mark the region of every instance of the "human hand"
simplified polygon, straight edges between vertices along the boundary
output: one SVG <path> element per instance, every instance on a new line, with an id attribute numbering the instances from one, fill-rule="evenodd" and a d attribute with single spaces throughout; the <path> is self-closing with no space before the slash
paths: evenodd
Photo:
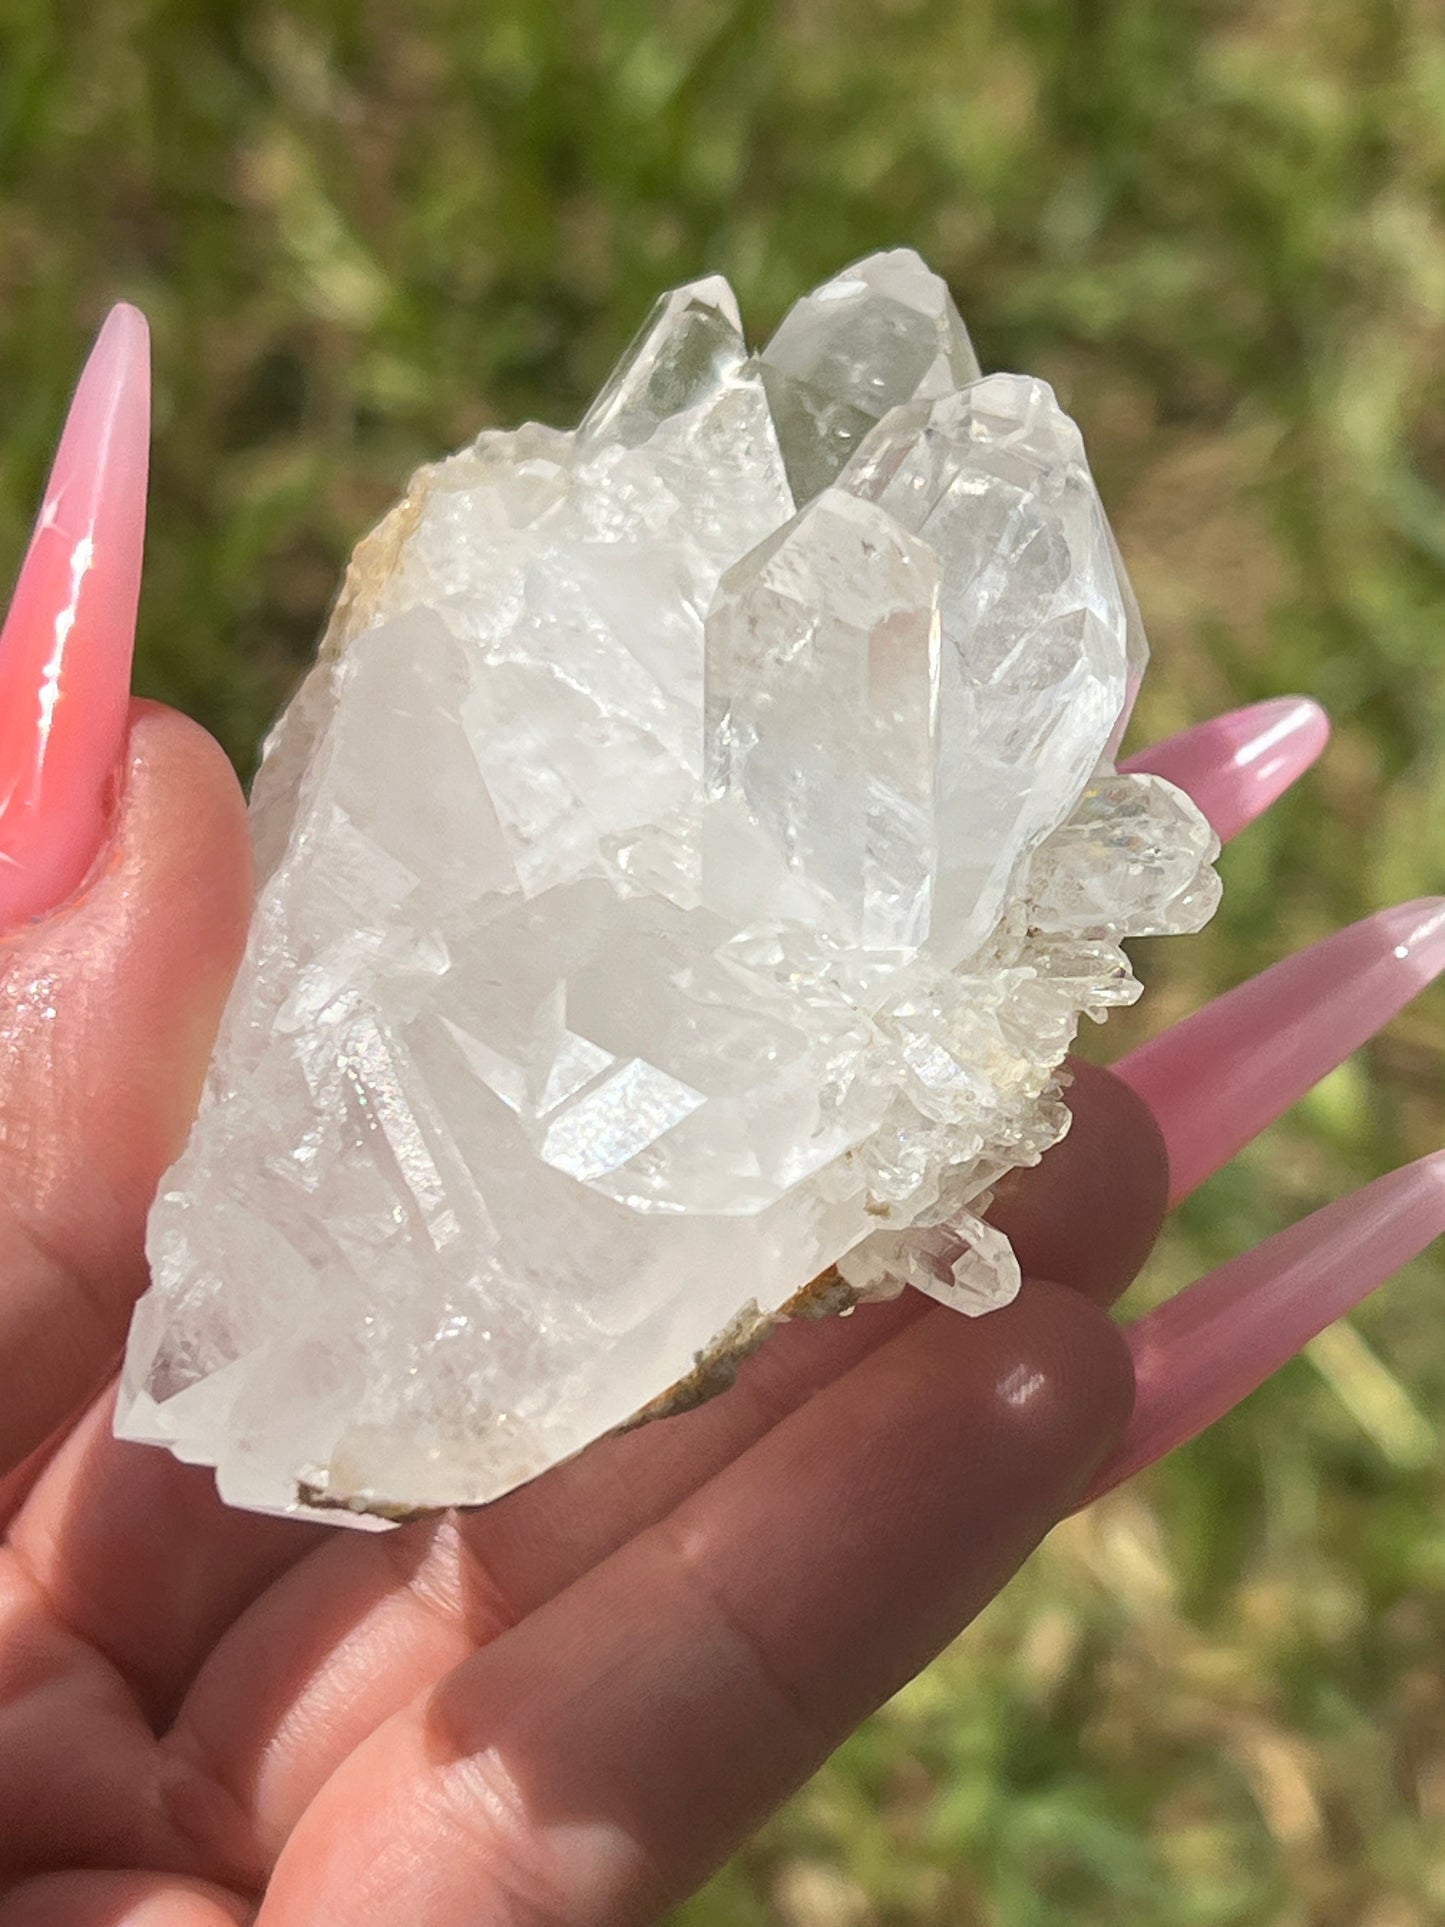
<path id="1" fill-rule="evenodd" d="M 203 1927 L 257 1916 L 268 1927 L 459 1927 L 460 1922 L 649 1922 L 696 1885 L 848 1732 L 967 1622 L 1065 1511 L 1207 1421 L 1445 1225 L 1445 1180 L 1430 1159 L 1283 1235 L 1121 1335 L 1104 1313 L 1148 1255 L 1170 1191 L 1182 1196 L 1390 1015 L 1445 959 L 1438 906 L 1387 913 L 1266 974 L 1108 1073 L 1076 1066 L 1073 1131 L 1038 1169 L 1006 1180 L 992 1215 L 1011 1235 L 1030 1281 L 1014 1306 L 973 1323 L 915 1297 L 777 1333 L 726 1395 L 698 1411 L 609 1440 L 489 1508 L 376 1535 L 340 1533 L 221 1507 L 209 1472 L 110 1437 L 111 1371 L 142 1276 L 143 1214 L 184 1133 L 248 913 L 248 855 L 240 798 L 224 759 L 194 726 L 149 704 L 123 709 L 139 520 L 115 509 L 143 475 L 142 339 L 129 324 L 96 361 L 76 418 L 105 424 L 58 463 L 98 476 L 86 528 L 57 513 L 45 579 L 28 566 L 0 655 L 0 715 L 31 715 L 54 656 L 76 746 L 65 789 L 89 810 L 57 858 L 56 795 L 36 781 L 0 820 L 10 925 L 67 895 L 91 863 L 98 796 L 125 741 L 105 855 L 66 906 L 2 940 L 0 1022 L 8 1077 L 0 1105 L 0 1468 L 8 1541 L 0 1562 L 0 1927 Z M 1260 811 L 1321 746 L 1317 711 L 1267 704 L 1175 739 L 1140 762 L 1183 783 L 1226 835 Z M 67 565 L 89 528 L 95 543 L 81 598 Z M 25 747 L 0 736 L 0 790 Z"/>

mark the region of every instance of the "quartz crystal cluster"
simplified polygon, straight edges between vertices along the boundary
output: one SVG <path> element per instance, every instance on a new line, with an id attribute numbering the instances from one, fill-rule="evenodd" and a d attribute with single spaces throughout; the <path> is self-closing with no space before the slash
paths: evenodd
<path id="1" fill-rule="evenodd" d="M 1036 1160 L 1067 1126 L 1059 1069 L 1078 1022 L 1138 995 L 1120 938 L 1197 929 L 1216 905 L 1215 839 L 1192 803 L 1158 777 L 1116 774 L 1112 759 L 1145 660 L 1143 629 L 1075 428 L 1042 380 L 981 372 L 947 290 L 912 252 L 868 258 L 798 302 L 760 353 L 748 352 L 732 290 L 714 277 L 666 295 L 576 431 L 494 431 L 432 468 L 357 552 L 316 667 L 271 737 L 253 801 L 261 896 L 197 1122 L 150 1220 L 151 1287 L 134 1318 L 119 1429 L 212 1466 L 232 1503 L 352 1518 L 491 1499 L 619 1425 L 705 1394 L 777 1315 L 829 1311 L 912 1285 L 969 1314 L 1006 1302 L 1019 1283 L 1012 1251 L 983 1215 L 1000 1174 Z"/>

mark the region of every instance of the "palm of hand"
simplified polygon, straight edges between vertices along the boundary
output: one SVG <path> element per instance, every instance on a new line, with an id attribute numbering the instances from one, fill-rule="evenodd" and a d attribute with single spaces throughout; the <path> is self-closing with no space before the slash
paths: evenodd
<path id="1" fill-rule="evenodd" d="M 914 1299 L 779 1334 L 727 1395 L 697 1413 L 609 1441 L 485 1512 L 363 1537 L 226 1511 L 206 1471 L 110 1439 L 108 1390 L 75 1415 L 112 1367 L 142 1270 L 143 1209 L 185 1123 L 248 908 L 244 827 L 234 783 L 213 746 L 181 718 L 138 705 L 115 856 L 105 874 L 69 912 L 12 941 L 6 960 L 5 1276 L 0 1318 L 13 1379 L 0 1429 L 9 1533 L 0 1573 L 1 1927 L 193 1926 L 260 1915 L 270 1922 L 646 1921 L 688 1890 L 876 1704 L 954 1635 L 1078 1495 L 1128 1415 L 1129 1358 L 1102 1310 L 1143 1261 L 1164 1205 L 1163 1150 L 1139 1102 L 1104 1073 L 1083 1073 L 1074 1094 L 1078 1128 L 1050 1161 L 1047 1185 L 1019 1178 L 999 1209 L 1037 1283 L 1010 1309 L 975 1325 Z"/>

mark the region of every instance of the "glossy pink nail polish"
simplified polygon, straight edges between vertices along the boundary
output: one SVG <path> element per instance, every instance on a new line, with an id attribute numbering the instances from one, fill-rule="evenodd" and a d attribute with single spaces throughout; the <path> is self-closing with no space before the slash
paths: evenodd
<path id="1" fill-rule="evenodd" d="M 0 640 L 0 930 L 9 930 L 57 905 L 84 880 L 104 840 L 110 785 L 124 742 L 143 547 L 150 416 L 148 330 L 136 308 L 114 307 L 102 328 L 75 392 L 40 512 Z"/>
<path id="2" fill-rule="evenodd" d="M 1113 1068 L 1144 1099 L 1159 1125 L 1169 1154 L 1172 1203 L 1186 1196 L 1390 1020 L 1445 968 L 1445 898 L 1423 899 L 1378 913 L 1277 964 L 1139 1048 Z"/>
<path id="3" fill-rule="evenodd" d="M 1126 1335 L 1136 1368 L 1135 1409 L 1120 1449 L 1099 1473 L 1085 1505 L 1209 1427 L 1323 1331 L 1445 1232 L 1445 1152 L 1436 1152 L 1323 1209 L 1213 1272 L 1128 1328 Z"/>
<path id="4" fill-rule="evenodd" d="M 1328 741 L 1329 723 L 1324 711 L 1309 698 L 1290 696 L 1259 703 L 1221 716 L 1156 744 L 1125 761 L 1124 769 L 1161 775 L 1186 792 L 1196 803 L 1224 842 L 1229 840 L 1259 816 L 1316 761 Z"/>

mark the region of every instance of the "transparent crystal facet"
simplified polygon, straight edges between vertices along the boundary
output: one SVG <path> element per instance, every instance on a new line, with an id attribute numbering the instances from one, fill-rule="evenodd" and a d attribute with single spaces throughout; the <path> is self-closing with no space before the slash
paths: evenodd
<path id="1" fill-rule="evenodd" d="M 723 576 L 707 619 L 705 649 L 707 770 L 713 803 L 703 835 L 703 898 L 732 908 L 740 872 L 747 873 L 751 915 L 815 921 L 844 943 L 872 949 L 916 949 L 926 935 L 937 857 L 933 785 L 939 747 L 939 565 L 935 553 L 870 504 L 830 490 Z"/>
<path id="2" fill-rule="evenodd" d="M 944 859 L 938 885 L 932 942 L 943 955 L 966 956 L 996 922 L 1022 859 L 1068 815 L 1106 749 L 1128 695 L 1131 599 L 1075 425 L 1059 408 L 1047 383 L 995 374 L 935 403 L 899 408 L 875 429 L 839 479 L 839 486 L 884 509 L 939 554 L 942 569 L 941 730 L 935 807 Z"/>
<path id="3" fill-rule="evenodd" d="M 494 1497 L 709 1374 L 803 1293 L 816 1309 L 913 1287 L 975 1315 L 1018 1289 L 1015 1257 L 985 1214 L 998 1178 L 1041 1157 L 1068 1126 L 1057 1073 L 1078 1024 L 1138 995 L 1120 937 L 1198 926 L 1214 904 L 1213 835 L 1188 800 L 1155 777 L 1116 776 L 1108 760 L 1141 663 L 1139 621 L 1075 431 L 1042 383 L 977 373 L 946 291 L 912 254 L 863 262 L 797 306 L 761 361 L 747 359 L 730 291 L 714 278 L 666 296 L 575 434 L 533 426 L 488 435 L 417 476 L 406 499 L 358 549 L 316 667 L 270 739 L 253 800 L 261 894 L 193 1133 L 150 1218 L 151 1287 L 134 1316 L 118 1428 L 211 1466 L 232 1503 L 355 1521 Z"/>
<path id="4" fill-rule="evenodd" d="M 1160 776 L 1120 773 L 1090 783 L 1069 819 L 1037 850 L 1027 887 L 1037 929 L 1112 938 L 1194 933 L 1210 920 L 1220 900 L 1219 879 L 1212 866 L 1220 847 L 1218 838 L 1188 797 Z"/>
<path id="5" fill-rule="evenodd" d="M 945 283 L 910 249 L 897 249 L 868 257 L 801 299 L 787 314 L 759 358 L 795 498 L 801 505 L 831 483 L 873 424 L 898 403 L 950 394 L 979 376 L 979 364 Z"/>
<path id="6" fill-rule="evenodd" d="M 579 425 L 579 439 L 605 437 L 633 445 L 647 441 L 663 420 L 688 410 L 738 374 L 746 355 L 736 298 L 726 281 L 714 275 L 663 295 Z"/>

